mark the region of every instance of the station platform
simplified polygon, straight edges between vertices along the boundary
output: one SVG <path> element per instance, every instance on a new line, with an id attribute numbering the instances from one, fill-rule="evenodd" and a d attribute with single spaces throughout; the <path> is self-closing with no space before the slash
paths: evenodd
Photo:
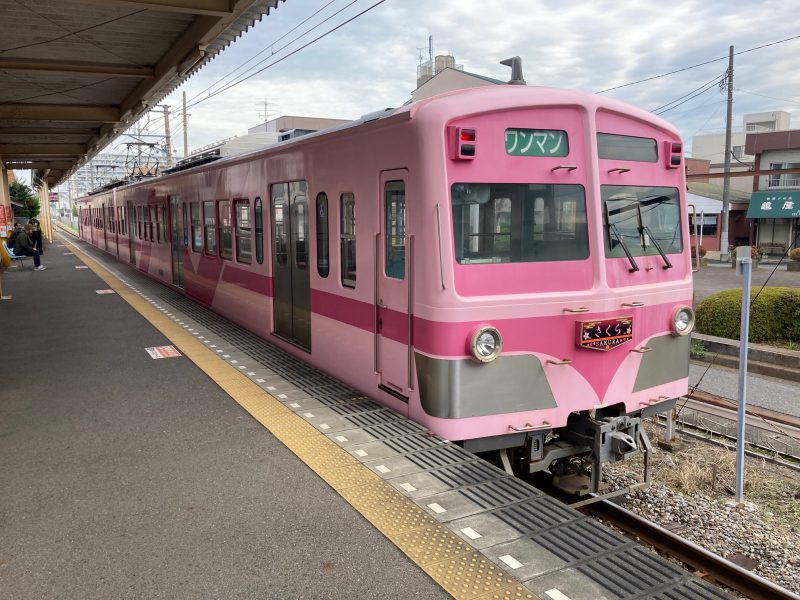
<path id="1" fill-rule="evenodd" d="M 11 598 L 468 598 L 570 600 L 681 598 L 723 599 L 730 596 L 664 559 L 385 408 L 181 295 L 62 232 L 43 258 L 49 270 L 13 269 L 1 273 L 4 293 L 13 299 L 0 301 L 0 327 L 7 335 L 0 370 L 0 453 L 0 596 Z"/>

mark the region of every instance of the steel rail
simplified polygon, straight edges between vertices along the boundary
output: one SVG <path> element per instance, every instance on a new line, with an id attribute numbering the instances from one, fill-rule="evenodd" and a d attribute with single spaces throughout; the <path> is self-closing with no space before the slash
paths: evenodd
<path id="1" fill-rule="evenodd" d="M 607 521 L 622 530 L 644 541 L 668 555 L 701 572 L 709 579 L 720 583 L 753 600 L 800 600 L 800 596 L 760 576 L 685 539 L 650 521 L 607 500 L 603 500 L 583 507 L 584 510 Z"/>

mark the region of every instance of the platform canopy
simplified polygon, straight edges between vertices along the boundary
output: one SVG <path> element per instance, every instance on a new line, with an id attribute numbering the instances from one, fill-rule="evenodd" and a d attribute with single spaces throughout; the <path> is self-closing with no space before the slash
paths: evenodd
<path id="1" fill-rule="evenodd" d="M 133 122 L 279 4 L 281 0 L 0 0 L 0 159 L 9 169 L 33 169 L 38 177 L 53 187 L 100 151 Z"/>

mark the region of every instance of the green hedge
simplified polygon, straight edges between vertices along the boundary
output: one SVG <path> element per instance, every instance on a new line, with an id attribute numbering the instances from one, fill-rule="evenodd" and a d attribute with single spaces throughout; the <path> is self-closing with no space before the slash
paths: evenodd
<path id="1" fill-rule="evenodd" d="M 760 288 L 754 287 L 751 291 L 751 300 L 759 294 L 751 309 L 750 320 L 750 342 L 765 342 L 782 340 L 800 342 L 800 288 L 772 287 L 765 288 L 759 293 Z M 716 293 L 704 299 L 696 309 L 696 328 L 701 333 L 731 339 L 739 339 L 740 332 L 741 299 L 742 289 L 738 288 Z"/>

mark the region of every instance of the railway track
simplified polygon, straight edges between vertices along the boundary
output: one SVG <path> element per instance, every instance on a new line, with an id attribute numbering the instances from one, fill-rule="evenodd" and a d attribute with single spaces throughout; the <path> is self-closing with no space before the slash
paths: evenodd
<path id="1" fill-rule="evenodd" d="M 745 451 L 751 456 L 768 460 L 795 470 L 800 470 L 800 418 L 757 407 L 747 408 L 746 421 L 746 440 L 751 449 Z M 676 408 L 676 423 L 680 429 L 681 433 L 725 445 L 736 442 L 737 404 L 734 400 L 702 391 L 695 391 L 679 402 Z M 665 424 L 663 418 L 660 423 Z"/>
<path id="2" fill-rule="evenodd" d="M 695 569 L 697 575 L 710 581 L 722 584 L 742 595 L 753 600 L 800 600 L 800 596 L 764 578 L 681 537 L 656 524 L 641 517 L 607 500 L 602 500 L 585 506 L 583 510 L 613 525 L 632 536 L 651 545 L 661 552 Z"/>

